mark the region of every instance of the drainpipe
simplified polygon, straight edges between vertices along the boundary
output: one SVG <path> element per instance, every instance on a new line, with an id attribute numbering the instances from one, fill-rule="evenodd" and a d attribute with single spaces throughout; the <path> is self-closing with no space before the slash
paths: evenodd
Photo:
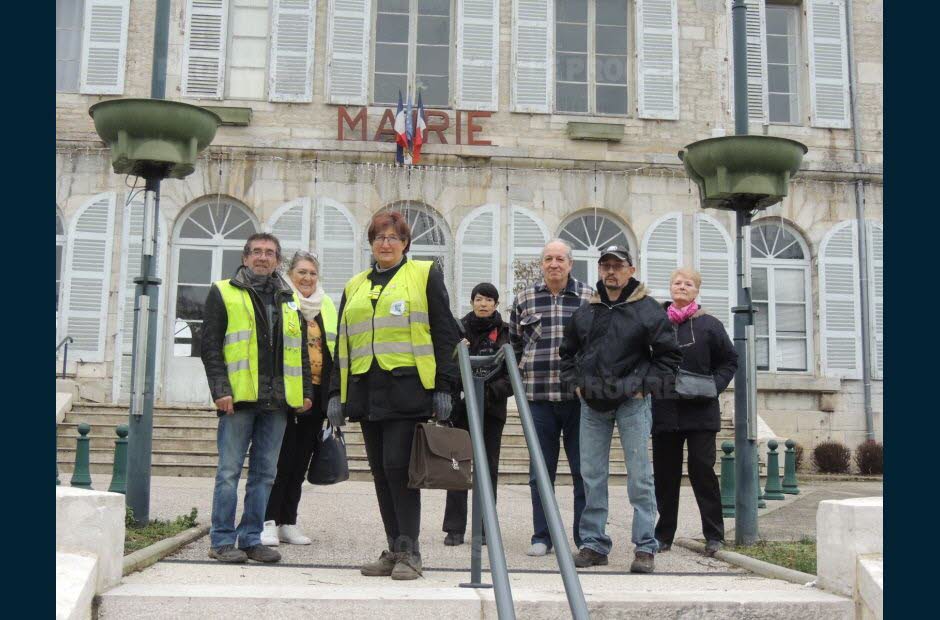
<path id="1" fill-rule="evenodd" d="M 869 263 L 868 258 L 869 253 L 867 231 L 865 219 L 864 186 L 862 179 L 857 179 L 855 183 L 855 196 L 858 237 L 858 252 L 860 268 L 860 286 L 863 393 L 867 440 L 875 440 L 872 403 L 871 370 L 871 335 Z M 846 0 L 847 56 L 849 70 L 853 144 L 854 148 L 854 161 L 857 165 L 862 163 L 857 87 L 858 83 L 857 67 L 854 61 L 854 42 L 852 0 Z"/>

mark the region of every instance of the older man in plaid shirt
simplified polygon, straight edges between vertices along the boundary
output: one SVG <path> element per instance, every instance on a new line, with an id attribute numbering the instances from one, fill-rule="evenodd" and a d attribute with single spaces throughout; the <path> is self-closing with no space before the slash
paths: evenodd
<path id="1" fill-rule="evenodd" d="M 569 275 L 573 265 L 571 246 L 559 239 L 554 239 L 545 245 L 541 253 L 542 281 L 518 293 L 512 305 L 509 324 L 510 340 L 517 356 L 529 406 L 533 417 L 540 445 L 553 486 L 555 481 L 560 448 L 560 438 L 563 438 L 574 487 L 573 535 L 577 547 L 582 546 L 579 531 L 580 517 L 585 505 L 585 494 L 580 468 L 579 429 L 581 403 L 573 392 L 562 386 L 559 350 L 565 326 L 572 314 L 582 305 L 588 303 L 594 290 Z M 551 550 L 552 544 L 533 469 L 530 464 L 529 481 L 532 502 L 534 534 L 527 555 L 542 556 Z"/>

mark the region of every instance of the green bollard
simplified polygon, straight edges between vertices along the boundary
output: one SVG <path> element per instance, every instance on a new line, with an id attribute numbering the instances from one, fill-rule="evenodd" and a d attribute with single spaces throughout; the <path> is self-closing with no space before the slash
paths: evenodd
<path id="1" fill-rule="evenodd" d="M 782 486 L 782 493 L 797 495 L 799 492 L 796 475 L 796 460 L 795 443 L 791 438 L 785 441 L 786 448 L 785 455 L 784 476 Z"/>
<path id="2" fill-rule="evenodd" d="M 126 494 L 127 451 L 127 444 L 128 426 L 125 424 L 121 424 L 116 427 L 116 433 L 118 437 L 115 441 L 115 447 L 113 469 L 111 482 L 108 491 L 122 494 Z"/>
<path id="3" fill-rule="evenodd" d="M 81 436 L 77 439 L 75 465 L 71 482 L 71 486 L 81 488 L 92 489 L 92 483 L 89 468 L 89 439 L 87 436 L 91 429 L 89 424 L 83 422 L 78 425 L 78 431 Z"/>
<path id="4" fill-rule="evenodd" d="M 722 516 L 731 518 L 735 517 L 735 469 L 733 452 L 734 450 L 734 444 L 730 441 L 726 441 L 722 443 L 721 449 L 724 453 L 721 457 L 721 469 L 720 482 L 721 494 Z"/>
<path id="5" fill-rule="evenodd" d="M 765 498 L 769 500 L 783 500 L 785 497 L 782 492 L 779 470 L 779 456 L 777 452 L 778 444 L 776 440 L 772 439 L 768 441 L 767 476 L 765 490 Z"/>

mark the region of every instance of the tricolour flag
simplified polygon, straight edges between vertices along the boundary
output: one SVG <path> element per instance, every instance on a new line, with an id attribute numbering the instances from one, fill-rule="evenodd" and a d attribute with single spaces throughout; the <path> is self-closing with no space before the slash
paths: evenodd
<path id="1" fill-rule="evenodd" d="M 396 163 L 404 163 L 404 151 L 410 148 L 406 132 L 406 121 L 401 91 L 399 93 L 398 104 L 395 117 L 394 126 L 395 136 L 397 145 L 396 152 Z"/>
<path id="2" fill-rule="evenodd" d="M 421 147 L 424 142 L 424 136 L 427 126 L 425 120 L 425 114 L 421 94 L 419 91 L 417 109 L 417 116 L 415 124 L 415 129 L 412 152 L 413 152 L 413 163 L 417 164 L 420 159 L 420 155 Z"/>

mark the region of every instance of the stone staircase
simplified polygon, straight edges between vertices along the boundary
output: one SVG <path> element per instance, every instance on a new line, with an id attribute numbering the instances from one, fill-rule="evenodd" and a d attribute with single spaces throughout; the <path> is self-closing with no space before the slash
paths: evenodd
<path id="1" fill-rule="evenodd" d="M 154 476 L 214 477 L 217 461 L 216 436 L 217 419 L 214 410 L 200 407 L 156 406 L 154 413 L 152 472 Z M 109 474 L 112 470 L 116 425 L 127 422 L 128 410 L 127 405 L 108 405 L 77 402 L 57 426 L 57 460 L 61 474 L 73 472 L 78 423 L 85 422 L 90 425 L 90 473 Z M 510 400 L 509 416 L 504 430 L 500 462 L 500 484 L 527 484 L 529 458 L 520 419 L 514 402 Z M 371 480 L 361 432 L 357 422 L 344 426 L 351 480 Z M 616 428 L 611 446 L 610 469 L 612 478 L 621 479 L 627 476 Z M 562 447 L 556 482 L 564 485 L 571 484 L 570 470 Z M 723 427 L 716 440 L 719 455 L 721 442 L 733 438 L 733 427 L 729 418 L 723 420 Z M 720 468 L 720 462 L 716 462 L 716 473 Z"/>

